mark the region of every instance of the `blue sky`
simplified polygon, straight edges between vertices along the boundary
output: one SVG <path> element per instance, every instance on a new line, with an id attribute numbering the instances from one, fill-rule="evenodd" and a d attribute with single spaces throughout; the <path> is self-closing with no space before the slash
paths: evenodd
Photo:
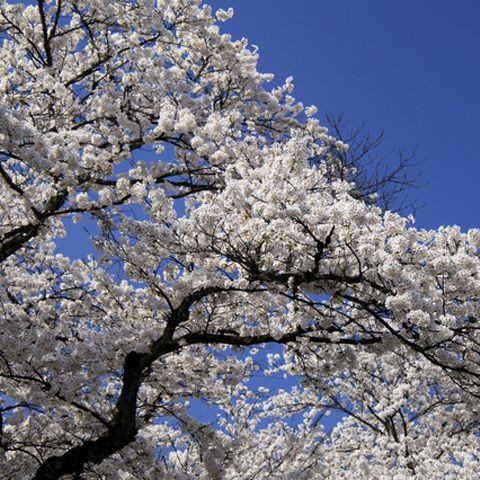
<path id="1" fill-rule="evenodd" d="M 457 223 L 464 230 L 480 227 L 480 150 L 477 144 L 480 137 L 480 1 L 470 0 L 206 0 L 215 9 L 233 7 L 235 13 L 232 19 L 221 25 L 222 32 L 231 34 L 233 39 L 247 38 L 250 44 L 259 46 L 258 71 L 276 74 L 273 84 L 281 84 L 289 75 L 294 77 L 294 96 L 306 106 L 314 104 L 318 107 L 318 118 L 323 119 L 324 113 L 335 114 L 343 112 L 353 128 L 362 124 L 374 134 L 385 132 L 386 139 L 381 150 L 386 154 L 392 149 L 404 149 L 407 154 L 417 147 L 417 159 L 427 159 L 419 168 L 423 173 L 422 180 L 428 186 L 411 192 L 411 197 L 424 207 L 417 212 L 416 227 L 429 229 Z"/>

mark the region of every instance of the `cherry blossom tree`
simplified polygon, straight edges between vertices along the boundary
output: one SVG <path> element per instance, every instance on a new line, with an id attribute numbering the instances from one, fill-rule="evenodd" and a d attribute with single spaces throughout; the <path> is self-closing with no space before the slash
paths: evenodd
<path id="1" fill-rule="evenodd" d="M 272 76 L 256 72 L 256 51 L 220 32 L 217 23 L 228 19 L 233 12 L 213 11 L 199 0 L 56 0 L 32 5 L 1 3 L 0 122 L 0 324 L 0 479 L 319 479 L 380 478 L 474 478 L 479 471 L 480 371 L 479 359 L 480 231 L 461 232 L 457 227 L 429 231 L 414 229 L 413 221 L 376 204 L 371 182 L 355 184 L 355 165 L 340 162 L 349 147 L 318 124 L 315 107 L 305 108 L 292 98 L 292 80 L 270 91 L 265 86 Z M 85 218 L 97 222 L 89 258 L 68 258 L 57 249 L 55 240 L 67 236 L 69 221 Z M 332 431 L 325 431 L 321 419 L 334 409 L 346 416 Z M 217 414 L 211 422 L 202 422 L 192 407 L 203 403 Z"/>

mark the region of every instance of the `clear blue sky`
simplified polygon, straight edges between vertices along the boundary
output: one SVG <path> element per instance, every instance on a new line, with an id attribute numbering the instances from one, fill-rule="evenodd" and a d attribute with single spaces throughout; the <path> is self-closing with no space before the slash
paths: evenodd
<path id="1" fill-rule="evenodd" d="M 276 74 L 273 84 L 282 84 L 287 76 L 294 76 L 294 96 L 306 106 L 313 104 L 319 108 L 318 116 L 322 119 L 325 112 L 332 114 L 343 112 L 354 127 L 363 124 L 375 134 L 384 130 L 386 137 L 382 151 L 404 148 L 407 154 L 417 147 L 418 159 L 428 157 L 420 169 L 423 173 L 422 180 L 429 185 L 411 193 L 424 208 L 417 212 L 416 226 L 420 228 L 436 228 L 441 225 L 459 224 L 463 230 L 480 226 L 480 58 L 480 0 L 205 0 L 215 9 L 233 7 L 236 15 L 221 26 L 222 32 L 231 34 L 233 39 L 247 38 L 250 44 L 259 46 L 258 71 Z"/>

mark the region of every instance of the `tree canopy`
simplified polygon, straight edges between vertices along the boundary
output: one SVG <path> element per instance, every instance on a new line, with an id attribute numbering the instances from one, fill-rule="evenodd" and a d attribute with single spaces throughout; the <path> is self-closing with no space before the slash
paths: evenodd
<path id="1" fill-rule="evenodd" d="M 273 76 L 256 72 L 257 51 L 219 31 L 218 22 L 229 19 L 233 11 L 213 11 L 199 0 L 40 0 L 34 5 L 1 3 L 0 100 L 0 479 L 274 479 L 427 478 L 475 478 L 480 468 L 479 420 L 480 372 L 479 358 L 480 230 L 462 233 L 457 226 L 430 231 L 414 229 L 412 219 L 386 209 L 384 187 L 408 184 L 400 170 L 373 181 L 358 173 L 360 155 L 348 157 L 348 145 L 319 124 L 314 107 L 305 108 L 292 97 L 293 81 L 272 89 L 265 87 Z M 91 256 L 71 259 L 57 250 L 56 239 L 69 236 L 69 222 L 86 218 L 99 225 L 91 236 Z M 218 417 L 207 424 L 197 417 L 191 403 L 212 406 Z M 331 432 L 324 429 L 321 418 L 333 409 L 346 416 Z M 268 376 L 279 377 L 277 389 L 267 389 Z"/>

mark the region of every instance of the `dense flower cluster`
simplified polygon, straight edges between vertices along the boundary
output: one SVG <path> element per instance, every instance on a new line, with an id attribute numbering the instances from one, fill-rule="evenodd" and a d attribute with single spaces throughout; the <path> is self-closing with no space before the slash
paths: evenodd
<path id="1" fill-rule="evenodd" d="M 0 327 L 0 477 L 10 480 L 76 478 L 167 479 L 346 479 L 475 478 L 480 468 L 480 366 L 479 361 L 480 231 L 461 232 L 457 227 L 428 231 L 414 229 L 410 219 L 382 209 L 361 197 L 331 161 L 331 152 L 349 149 L 318 124 L 315 107 L 305 108 L 292 97 L 292 79 L 269 92 L 264 86 L 273 76 L 256 72 L 256 51 L 220 32 L 217 22 L 229 20 L 232 10 L 214 12 L 199 0 L 38 1 L 35 6 L 2 2 L 0 9 Z M 59 253 L 55 241 L 68 235 L 69 220 L 93 219 L 99 227 L 91 239 L 91 255 L 82 259 Z M 331 432 L 325 430 L 321 419 L 333 409 L 346 416 Z M 213 408 L 217 419 L 203 423 L 195 414 L 200 404 Z"/>

